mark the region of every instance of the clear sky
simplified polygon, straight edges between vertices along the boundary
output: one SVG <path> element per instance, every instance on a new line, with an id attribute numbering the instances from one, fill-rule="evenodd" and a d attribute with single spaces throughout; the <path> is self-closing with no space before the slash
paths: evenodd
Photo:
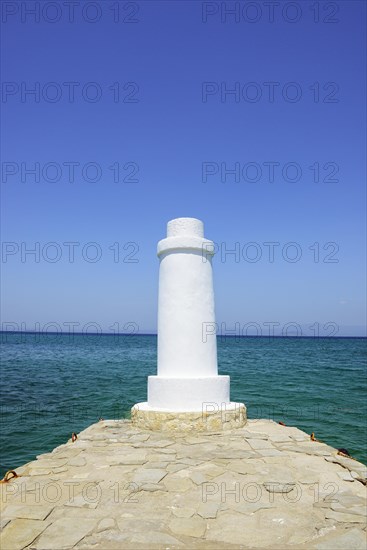
<path id="1" fill-rule="evenodd" d="M 295 333 L 300 325 L 303 335 L 365 335 L 365 295 L 365 43 L 366 3 L 361 1 L 313 2 L 206 2 L 195 1 L 83 2 L 2 2 L 2 272 L 2 328 L 68 330 L 72 322 L 76 331 L 93 329 L 148 332 L 156 330 L 158 272 L 156 242 L 165 236 L 167 221 L 180 216 L 203 219 L 206 236 L 219 244 L 214 266 L 218 332 L 269 333 L 269 323 L 276 323 L 276 333 Z"/>

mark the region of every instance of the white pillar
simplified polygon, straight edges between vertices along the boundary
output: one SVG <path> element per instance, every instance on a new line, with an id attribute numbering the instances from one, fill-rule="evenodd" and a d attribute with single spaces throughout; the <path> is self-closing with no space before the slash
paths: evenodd
<path id="1" fill-rule="evenodd" d="M 217 366 L 216 331 L 212 274 L 212 258 L 214 254 L 214 243 L 204 238 L 203 222 L 193 218 L 179 218 L 169 222 L 167 228 L 167 237 L 158 243 L 158 256 L 160 261 L 158 315 L 158 363 L 157 376 L 148 376 L 148 401 L 134 405 L 131 410 L 131 418 L 134 425 L 143 429 L 172 432 L 214 432 L 243 427 L 246 423 L 246 408 L 244 404 L 230 402 L 230 376 L 219 376 Z"/>
<path id="2" fill-rule="evenodd" d="M 230 401 L 229 392 L 229 376 L 218 376 L 213 284 L 212 277 L 212 258 L 214 254 L 214 243 L 204 238 L 203 222 L 193 218 L 179 218 L 169 222 L 167 228 L 167 237 L 158 243 L 158 255 L 160 262 L 158 316 L 158 375 L 148 377 L 148 407 L 169 411 L 201 411 L 204 403 L 214 403 L 220 406 Z"/>

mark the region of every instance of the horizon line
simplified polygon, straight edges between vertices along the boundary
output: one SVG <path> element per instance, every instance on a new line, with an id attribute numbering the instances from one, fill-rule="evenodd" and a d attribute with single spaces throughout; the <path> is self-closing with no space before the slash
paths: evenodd
<path id="1" fill-rule="evenodd" d="M 45 336 L 49 335 L 66 336 L 74 335 L 87 336 L 158 336 L 158 334 L 153 332 L 127 333 L 101 332 L 90 332 L 86 333 L 80 332 L 54 332 L 50 331 L 46 332 L 36 331 L 14 331 L 0 330 L 0 334 L 35 334 Z M 291 338 L 314 339 L 318 339 L 322 338 L 327 339 L 339 339 L 343 338 L 358 339 L 362 338 L 367 339 L 367 335 L 354 336 L 340 335 L 336 336 L 320 335 L 280 335 L 276 334 L 270 335 L 235 335 L 231 334 L 225 335 L 217 334 L 215 338 L 267 338 L 265 339 L 274 338 Z"/>

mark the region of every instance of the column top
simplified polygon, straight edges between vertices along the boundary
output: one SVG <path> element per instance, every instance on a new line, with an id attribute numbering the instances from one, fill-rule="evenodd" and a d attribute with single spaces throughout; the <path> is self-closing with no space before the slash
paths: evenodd
<path id="1" fill-rule="evenodd" d="M 204 225 L 202 221 L 195 218 L 184 217 L 178 218 L 172 220 L 167 223 L 167 237 L 188 236 L 192 236 L 202 238 L 204 238 Z"/>
<path id="2" fill-rule="evenodd" d="M 158 243 L 157 252 L 158 256 L 159 256 L 167 252 L 191 250 L 202 252 L 201 253 L 205 259 L 214 255 L 214 249 L 215 247 L 213 242 L 204 238 L 204 225 L 202 221 L 195 218 L 188 218 L 183 217 L 174 219 L 168 222 L 167 227 L 167 237 Z"/>

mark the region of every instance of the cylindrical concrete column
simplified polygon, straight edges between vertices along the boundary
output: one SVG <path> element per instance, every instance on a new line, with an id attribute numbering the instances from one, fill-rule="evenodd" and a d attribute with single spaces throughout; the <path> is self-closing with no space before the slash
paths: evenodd
<path id="1" fill-rule="evenodd" d="M 158 376 L 191 378 L 217 375 L 217 357 L 212 269 L 213 242 L 203 239 L 203 222 L 192 218 L 180 218 L 168 222 L 167 237 L 158 243 L 158 256 L 160 261 L 158 313 Z"/>
<path id="2" fill-rule="evenodd" d="M 214 243 L 204 238 L 204 230 L 202 221 L 192 218 L 179 218 L 169 222 L 167 228 L 167 237 L 159 242 L 157 251 L 160 262 L 158 313 L 158 375 L 148 377 L 148 405 L 153 408 L 159 408 L 172 411 L 200 411 L 207 402 L 219 404 L 229 402 L 229 376 L 218 376 L 217 361 L 216 333 L 212 269 L 212 257 L 214 253 Z"/>

